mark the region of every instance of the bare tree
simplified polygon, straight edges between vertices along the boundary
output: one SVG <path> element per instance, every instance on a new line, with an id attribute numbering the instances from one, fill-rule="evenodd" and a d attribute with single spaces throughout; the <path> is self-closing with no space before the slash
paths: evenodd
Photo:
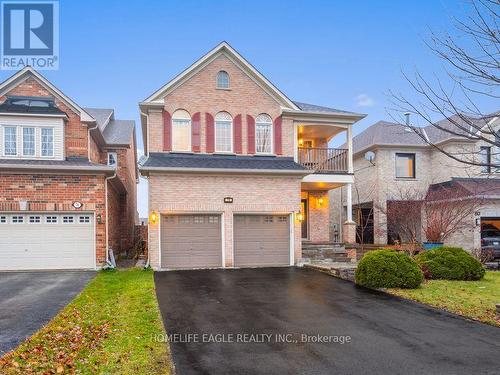
<path id="1" fill-rule="evenodd" d="M 430 80 L 417 71 L 413 76 L 403 73 L 413 92 L 417 94 L 415 101 L 399 93 L 390 92 L 395 108 L 390 114 L 397 122 L 407 125 L 403 117 L 404 112 L 413 114 L 426 125 L 430 125 L 436 130 L 465 142 L 472 141 L 481 141 L 497 150 L 500 146 L 500 139 L 493 124 L 500 117 L 500 112 L 485 115 L 479 107 L 478 101 L 486 96 L 493 100 L 500 98 L 500 39 L 499 24 L 500 0 L 469 0 L 470 14 L 463 19 L 454 19 L 455 28 L 452 33 L 442 34 L 431 32 L 430 40 L 425 43 L 435 55 L 444 62 L 446 73 L 444 81 L 437 78 Z M 449 157 L 464 164 L 490 167 L 500 167 L 500 152 L 495 151 L 496 155 L 488 160 L 479 154 L 479 148 L 456 151 L 451 151 L 434 142 L 421 127 L 408 124 L 424 141 Z M 435 117 L 448 118 L 446 122 L 435 122 Z"/>
<path id="2" fill-rule="evenodd" d="M 480 195 L 463 195 L 459 189 L 438 185 L 435 189 L 430 189 L 423 203 L 423 228 L 427 241 L 432 242 L 443 242 L 448 239 L 455 233 L 470 228 L 475 212 L 479 210 L 483 204 L 483 200 Z"/>

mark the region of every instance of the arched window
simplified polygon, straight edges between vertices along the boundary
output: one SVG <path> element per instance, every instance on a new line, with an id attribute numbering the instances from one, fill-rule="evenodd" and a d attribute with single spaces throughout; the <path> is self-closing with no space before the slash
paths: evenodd
<path id="1" fill-rule="evenodd" d="M 183 110 L 176 110 L 172 116 L 172 151 L 191 151 L 191 116 L 187 111 Z"/>
<path id="2" fill-rule="evenodd" d="M 273 125 L 272 120 L 270 116 L 266 114 L 261 114 L 256 117 L 255 134 L 256 149 L 256 153 L 265 153 L 269 154 L 273 152 L 272 141 L 272 131 Z"/>
<path id="3" fill-rule="evenodd" d="M 226 112 L 219 112 L 215 117 L 215 152 L 232 152 L 232 131 L 233 123 L 232 118 L 230 114 Z"/>
<path id="4" fill-rule="evenodd" d="M 219 71 L 217 74 L 217 81 L 216 79 L 217 88 L 224 89 L 228 89 L 230 84 L 229 78 L 229 74 L 225 71 Z"/>

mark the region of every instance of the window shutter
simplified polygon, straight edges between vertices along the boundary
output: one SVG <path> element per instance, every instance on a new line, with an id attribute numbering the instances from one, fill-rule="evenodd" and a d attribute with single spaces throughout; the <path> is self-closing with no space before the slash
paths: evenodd
<path id="1" fill-rule="evenodd" d="M 215 146 L 214 131 L 214 117 L 209 113 L 205 113 L 206 119 L 206 152 L 209 153 L 213 153 L 214 151 Z"/>
<path id="2" fill-rule="evenodd" d="M 201 115 L 199 111 L 192 116 L 192 138 L 191 136 L 192 150 L 194 152 L 200 152 L 200 125 Z"/>
<path id="3" fill-rule="evenodd" d="M 170 113 L 167 111 L 163 110 L 162 114 L 163 118 L 163 150 L 166 151 L 171 151 L 172 147 L 172 121 Z"/>
<path id="4" fill-rule="evenodd" d="M 247 115 L 247 127 L 248 143 L 247 141 L 248 154 L 255 154 L 255 120 L 251 115 Z"/>
<path id="5" fill-rule="evenodd" d="M 282 155 L 282 117 L 280 116 L 274 120 L 274 150 L 275 154 L 280 155 Z"/>
<path id="6" fill-rule="evenodd" d="M 234 118 L 233 123 L 233 135 L 234 151 L 237 155 L 242 153 L 242 117 L 240 114 Z"/>

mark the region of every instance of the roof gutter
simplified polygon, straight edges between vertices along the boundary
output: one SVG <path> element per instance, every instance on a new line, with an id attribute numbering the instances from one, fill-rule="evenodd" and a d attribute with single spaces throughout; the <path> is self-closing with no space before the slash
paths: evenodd
<path id="1" fill-rule="evenodd" d="M 327 112 L 329 113 L 324 112 L 302 111 L 293 110 L 284 108 L 282 112 L 285 117 L 289 116 L 294 117 L 311 117 L 322 118 L 326 120 L 331 120 L 335 118 L 341 117 L 341 118 L 350 120 L 354 121 L 358 121 L 366 117 L 366 114 L 349 113 L 339 112 Z"/>
<path id="2" fill-rule="evenodd" d="M 216 174 L 244 174 L 265 175 L 304 176 L 315 172 L 308 170 L 286 170 L 264 169 L 245 169 L 223 168 L 190 168 L 168 167 L 140 167 L 139 169 L 142 175 L 145 172 L 154 172 L 177 173 L 193 173 Z"/>
<path id="3" fill-rule="evenodd" d="M 11 171 L 20 170 L 24 172 L 30 170 L 40 172 L 46 172 L 53 171 L 57 172 L 90 173 L 102 173 L 112 175 L 115 169 L 105 166 L 77 166 L 55 165 L 48 165 L 8 164 L 0 164 L 0 172 L 5 171 Z"/>

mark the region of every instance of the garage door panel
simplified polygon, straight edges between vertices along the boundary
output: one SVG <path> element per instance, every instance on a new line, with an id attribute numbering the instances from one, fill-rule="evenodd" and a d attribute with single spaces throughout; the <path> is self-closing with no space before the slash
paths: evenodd
<path id="1" fill-rule="evenodd" d="M 220 215 L 199 214 L 193 215 L 168 215 L 162 217 L 161 240 L 161 260 L 162 268 L 172 269 L 193 268 L 210 268 L 221 267 L 222 263 L 222 259 L 221 222 Z"/>
<path id="2" fill-rule="evenodd" d="M 8 218 L 0 223 L 0 270 L 66 269 L 95 268 L 95 240 L 92 214 L 51 213 L 0 213 L 0 218 Z M 57 223 L 45 224 L 45 216 L 53 216 L 57 217 Z M 23 223 L 13 223 L 13 216 L 21 216 L 25 219 Z M 88 218 L 88 223 L 82 224 L 78 223 L 78 216 L 84 216 Z M 63 216 L 73 216 L 73 223 L 63 223 Z M 29 218 L 36 216 L 39 222 L 30 222 Z"/>
<path id="3" fill-rule="evenodd" d="M 234 220 L 234 258 L 235 266 L 239 267 L 280 266 L 288 266 L 290 263 L 290 240 L 289 215 L 235 215 Z"/>

